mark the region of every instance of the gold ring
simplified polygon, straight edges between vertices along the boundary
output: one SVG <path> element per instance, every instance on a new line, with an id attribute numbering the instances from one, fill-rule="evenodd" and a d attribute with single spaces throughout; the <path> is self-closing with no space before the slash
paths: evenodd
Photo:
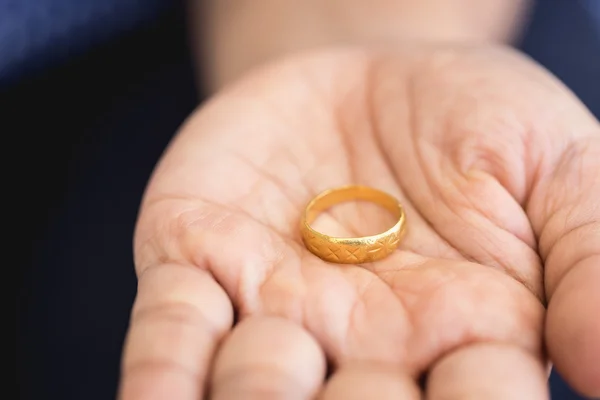
<path id="1" fill-rule="evenodd" d="M 323 260 L 335 263 L 348 264 L 355 264 L 371 262 L 383 259 L 397 249 L 405 230 L 405 215 L 402 205 L 392 196 L 379 190 L 363 186 L 352 185 L 328 190 L 321 193 L 312 200 L 307 206 L 301 220 L 301 233 L 304 243 L 308 250 Z M 310 225 L 320 213 L 337 204 L 354 200 L 370 201 L 382 206 L 388 210 L 397 218 L 397 222 L 385 232 L 370 236 L 360 237 L 332 237 L 314 230 Z"/>

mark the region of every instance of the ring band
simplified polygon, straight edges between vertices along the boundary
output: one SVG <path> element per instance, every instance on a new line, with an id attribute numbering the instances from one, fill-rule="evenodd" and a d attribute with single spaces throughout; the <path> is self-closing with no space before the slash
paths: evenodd
<path id="1" fill-rule="evenodd" d="M 303 241 L 308 250 L 325 261 L 343 264 L 356 264 L 372 262 L 383 259 L 397 249 L 405 230 L 405 215 L 402 205 L 392 196 L 379 190 L 364 186 L 353 185 L 328 190 L 321 193 L 312 200 L 307 206 L 302 217 L 300 229 Z M 389 211 L 397 218 L 397 222 L 385 232 L 370 236 L 360 237 L 332 237 L 314 230 L 310 225 L 320 213 L 337 204 L 354 200 L 360 200 L 372 202 L 382 206 Z"/>

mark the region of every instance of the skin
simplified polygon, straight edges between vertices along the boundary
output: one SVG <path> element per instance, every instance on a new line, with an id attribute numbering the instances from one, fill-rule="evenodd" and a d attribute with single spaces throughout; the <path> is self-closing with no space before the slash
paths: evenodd
<path id="1" fill-rule="evenodd" d="M 547 398 L 548 359 L 577 390 L 588 395 L 600 395 L 600 155 L 600 125 L 565 87 L 535 63 L 508 49 L 488 46 L 445 46 L 422 43 L 367 50 L 360 48 L 333 49 L 291 57 L 257 70 L 219 92 L 190 117 L 163 156 L 146 191 L 135 236 L 135 261 L 139 284 L 123 359 L 120 399 L 267 399 L 539 399 Z M 408 231 L 397 252 L 377 263 L 353 266 L 325 263 L 307 251 L 299 238 L 298 221 L 306 203 L 320 191 L 349 183 L 369 185 L 397 196 L 407 211 Z M 318 230 L 337 235 L 364 235 L 383 230 L 390 224 L 386 211 L 355 203 L 334 208 L 315 223 Z"/>
<path id="2" fill-rule="evenodd" d="M 305 0 L 187 0 L 190 17 L 191 42 L 197 59 L 199 82 L 202 82 L 202 91 L 216 90 L 225 84 L 242 76 L 251 68 L 294 52 L 333 46 L 370 46 L 374 44 L 431 41 L 462 43 L 508 43 L 518 38 L 532 2 L 528 0 Z"/>

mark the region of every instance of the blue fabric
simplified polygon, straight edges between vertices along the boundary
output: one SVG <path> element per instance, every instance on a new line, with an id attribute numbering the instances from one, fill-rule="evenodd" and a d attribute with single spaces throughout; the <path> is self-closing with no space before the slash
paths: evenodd
<path id="1" fill-rule="evenodd" d="M 40 70 L 52 66 L 58 62 L 114 37 L 120 33 L 152 19 L 172 4 L 169 0 L 0 0 L 0 83 L 11 81 L 29 72 Z"/>
<path id="2" fill-rule="evenodd" d="M 586 2 L 586 6 L 587 8 L 590 12 L 592 16 L 596 20 L 596 24 L 600 29 L 600 1 L 598 0 L 587 0 Z"/>
<path id="3" fill-rule="evenodd" d="M 172 4 L 170 0 L 0 0 L 0 85 L 13 81 L 30 72 L 41 70 L 88 49 L 142 23 L 153 19 Z M 582 0 L 589 12 L 595 20 L 600 36 L 600 0 Z"/>

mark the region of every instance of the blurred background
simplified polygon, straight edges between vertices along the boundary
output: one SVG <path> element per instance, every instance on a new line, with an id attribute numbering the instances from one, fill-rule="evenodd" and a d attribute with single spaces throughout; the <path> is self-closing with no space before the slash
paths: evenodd
<path id="1" fill-rule="evenodd" d="M 131 244 L 135 219 L 142 192 L 157 159 L 182 121 L 204 97 L 196 89 L 182 3 L 164 0 L 0 0 L 0 131 L 7 144 L 4 151 L 9 155 L 17 148 L 8 169 L 9 181 L 17 192 L 13 199 L 17 211 L 11 216 L 18 223 L 11 231 L 18 243 L 25 234 L 26 260 L 7 267 L 17 271 L 17 399 L 109 399 L 115 397 L 122 344 L 135 291 Z M 554 72 L 600 117 L 600 1 L 542 0 L 537 3 L 520 48 Z M 554 374 L 550 382 L 554 400 L 580 399 Z"/>

